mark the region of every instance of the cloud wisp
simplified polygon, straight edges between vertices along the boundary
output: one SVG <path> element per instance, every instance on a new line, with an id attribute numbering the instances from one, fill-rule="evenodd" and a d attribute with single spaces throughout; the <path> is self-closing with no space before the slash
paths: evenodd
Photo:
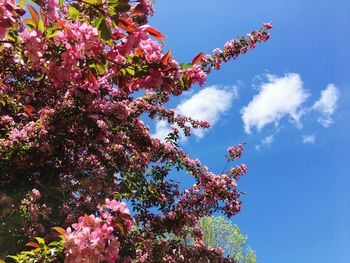
<path id="1" fill-rule="evenodd" d="M 228 111 L 231 107 L 233 100 L 238 98 L 237 87 L 230 87 L 220 88 L 217 86 L 211 86 L 201 90 L 197 93 L 193 95 L 189 98 L 182 101 L 175 109 L 176 113 L 191 117 L 194 119 L 208 121 L 212 127 L 219 121 L 220 117 Z M 156 125 L 156 133 L 152 136 L 159 138 L 163 140 L 170 131 L 169 125 L 164 121 L 159 121 Z M 193 129 L 192 132 L 198 139 L 203 138 L 207 130 L 201 129 Z"/>
<path id="2" fill-rule="evenodd" d="M 302 142 L 305 144 L 315 144 L 316 140 L 316 137 L 313 135 L 303 135 L 302 138 Z"/>
<path id="3" fill-rule="evenodd" d="M 328 127 L 333 124 L 333 121 L 332 116 L 335 111 L 337 107 L 337 102 L 339 98 L 340 94 L 340 93 L 334 84 L 327 84 L 329 85 L 325 89 L 321 91 L 321 95 L 319 100 L 315 102 L 312 108 L 314 110 L 319 112 L 323 115 L 322 116 L 318 118 L 319 124 L 320 122 L 323 127 Z"/>

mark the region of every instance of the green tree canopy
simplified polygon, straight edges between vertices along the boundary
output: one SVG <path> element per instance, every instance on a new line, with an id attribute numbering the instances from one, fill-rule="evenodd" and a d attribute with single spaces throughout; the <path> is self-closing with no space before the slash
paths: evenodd
<path id="1" fill-rule="evenodd" d="M 255 251 L 250 248 L 247 244 L 248 239 L 247 235 L 243 235 L 241 231 L 237 225 L 232 223 L 230 220 L 222 216 L 207 216 L 199 219 L 198 224 L 202 231 L 204 235 L 204 240 L 205 244 L 211 247 L 221 247 L 227 256 L 234 259 L 238 263 L 256 263 L 256 255 Z"/>

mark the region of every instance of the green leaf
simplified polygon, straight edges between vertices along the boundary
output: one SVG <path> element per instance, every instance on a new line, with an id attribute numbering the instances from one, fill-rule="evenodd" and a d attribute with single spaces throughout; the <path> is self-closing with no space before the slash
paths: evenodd
<path id="1" fill-rule="evenodd" d="M 125 12 L 129 11 L 131 7 L 128 0 L 119 0 L 117 4 L 115 6 L 115 8 L 114 8 L 117 13 L 120 12 Z"/>
<path id="2" fill-rule="evenodd" d="M 45 240 L 44 239 L 39 237 L 35 237 L 35 238 L 40 246 L 42 247 L 45 246 Z"/>
<path id="3" fill-rule="evenodd" d="M 59 0 L 59 6 L 62 7 L 64 2 L 64 0 Z"/>
<path id="4" fill-rule="evenodd" d="M 110 28 L 107 24 L 105 18 L 103 18 L 99 26 L 100 36 L 103 40 L 107 40 L 111 39 L 112 33 Z"/>
<path id="5" fill-rule="evenodd" d="M 135 69 L 132 67 L 127 67 L 126 70 L 130 75 L 134 76 L 135 74 Z"/>
<path id="6" fill-rule="evenodd" d="M 102 2 L 101 0 L 85 0 L 84 2 L 92 5 L 99 4 L 103 3 Z"/>
<path id="7" fill-rule="evenodd" d="M 101 23 L 104 18 L 105 17 L 100 17 L 94 21 L 93 24 L 95 28 L 99 28 L 99 27 Z"/>
<path id="8" fill-rule="evenodd" d="M 69 8 L 69 13 L 72 19 L 75 20 L 79 15 L 79 10 L 73 5 L 72 4 Z"/>
<path id="9" fill-rule="evenodd" d="M 7 256 L 7 257 L 12 259 L 16 261 L 17 262 L 19 262 L 19 257 L 17 256 Z"/>
<path id="10" fill-rule="evenodd" d="M 38 30 L 43 33 L 45 29 L 45 28 L 44 24 L 42 20 L 40 20 L 38 24 Z"/>
<path id="11" fill-rule="evenodd" d="M 19 1 L 20 7 L 21 8 L 23 8 L 25 4 L 25 1 L 27 0 L 21 0 Z"/>
<path id="12" fill-rule="evenodd" d="M 101 75 L 105 72 L 105 70 L 104 66 L 100 64 L 96 64 L 96 68 L 100 76 Z"/>

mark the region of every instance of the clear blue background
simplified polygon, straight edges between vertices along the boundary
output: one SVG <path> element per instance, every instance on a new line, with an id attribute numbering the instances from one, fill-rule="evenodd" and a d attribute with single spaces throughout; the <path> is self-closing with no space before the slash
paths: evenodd
<path id="1" fill-rule="evenodd" d="M 350 14 L 350 0 L 248 0 L 244 1 L 228 0 L 215 1 L 203 0 L 158 0 L 155 4 L 156 15 L 149 23 L 167 36 L 165 47 L 171 49 L 173 55 L 179 62 L 189 62 L 201 51 L 210 52 L 216 47 L 222 47 L 227 40 L 250 32 L 259 28 L 262 22 L 273 21 L 274 25 L 271 38 L 266 44 L 260 45 L 253 51 L 237 60 L 224 65 L 221 71 L 215 72 L 208 77 L 207 85 L 231 85 L 241 81 L 240 98 L 234 102 L 230 111 L 201 141 L 193 139 L 183 146 L 194 158 L 198 157 L 212 170 L 219 173 L 225 164 L 224 157 L 227 146 L 247 142 L 247 149 L 242 160 L 249 166 L 249 173 L 239 181 L 240 190 L 247 192 L 243 199 L 244 204 L 241 212 L 232 219 L 249 238 L 249 244 L 256 250 L 259 263 L 350 263 L 350 122 Z M 331 127 L 325 129 L 310 116 L 302 120 L 304 127 L 302 133 L 286 120 L 272 145 L 257 151 L 253 148 L 273 128 L 267 127 L 260 132 L 255 131 L 249 135 L 244 132 L 240 113 L 240 109 L 249 103 L 257 91 L 252 88 L 252 79 L 265 71 L 281 77 L 287 72 L 299 73 L 304 82 L 304 86 L 310 93 L 309 104 L 318 99 L 321 91 L 329 83 L 334 83 L 341 93 L 338 108 L 333 117 L 335 122 Z M 316 134 L 316 144 L 302 144 L 301 134 Z M 196 86 L 195 91 L 201 90 Z"/>

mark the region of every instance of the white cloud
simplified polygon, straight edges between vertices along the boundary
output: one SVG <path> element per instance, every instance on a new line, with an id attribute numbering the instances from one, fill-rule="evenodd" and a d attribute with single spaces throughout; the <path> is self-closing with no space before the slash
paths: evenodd
<path id="1" fill-rule="evenodd" d="M 312 108 L 314 110 L 318 111 L 322 113 L 322 117 L 321 117 L 317 120 L 325 127 L 329 127 L 333 122 L 332 116 L 337 107 L 337 102 L 339 98 L 340 94 L 338 90 L 334 84 L 327 84 L 329 85 L 325 89 L 321 91 L 321 95 L 319 100 L 315 102 Z"/>
<path id="2" fill-rule="evenodd" d="M 265 146 L 270 146 L 272 143 L 274 139 L 274 135 L 269 135 L 271 136 L 266 136 L 266 137 L 262 139 L 262 144 Z"/>
<path id="3" fill-rule="evenodd" d="M 162 120 L 158 121 L 157 120 L 156 127 L 156 133 L 152 136 L 160 139 L 160 140 L 164 140 L 168 134 L 171 130 L 168 123 L 166 121 Z"/>
<path id="4" fill-rule="evenodd" d="M 217 86 L 211 86 L 201 90 L 187 99 L 182 101 L 176 108 L 175 111 L 176 113 L 191 117 L 198 120 L 207 121 L 211 124 L 211 126 L 215 125 L 223 114 L 227 112 L 230 108 L 234 99 L 238 98 L 238 93 L 236 87 L 228 87 L 221 89 Z M 152 136 L 162 139 L 168 134 L 170 130 L 169 125 L 165 121 L 161 121 L 156 123 L 156 133 Z M 197 138 L 202 138 L 207 130 L 199 129 L 193 129 L 192 132 Z"/>
<path id="5" fill-rule="evenodd" d="M 313 135 L 303 135 L 302 138 L 302 142 L 305 144 L 314 144 L 316 139 L 317 138 Z"/>
<path id="6" fill-rule="evenodd" d="M 268 82 L 261 84 L 259 94 L 255 95 L 248 105 L 241 109 L 242 119 L 244 123 L 244 128 L 246 133 L 250 133 L 252 127 L 256 127 L 258 131 L 259 131 L 267 125 L 273 123 L 277 125 L 280 119 L 286 116 L 290 116 L 297 126 L 301 127 L 299 119 L 303 113 L 302 104 L 309 95 L 304 89 L 302 81 L 299 74 L 293 73 L 289 73 L 283 77 L 279 77 L 272 75 L 267 75 Z"/>
<path id="7" fill-rule="evenodd" d="M 260 151 L 262 147 L 270 147 L 274 140 L 275 136 L 279 131 L 278 128 L 275 133 L 267 136 L 262 139 L 260 144 L 255 145 L 255 149 L 258 151 Z"/>

